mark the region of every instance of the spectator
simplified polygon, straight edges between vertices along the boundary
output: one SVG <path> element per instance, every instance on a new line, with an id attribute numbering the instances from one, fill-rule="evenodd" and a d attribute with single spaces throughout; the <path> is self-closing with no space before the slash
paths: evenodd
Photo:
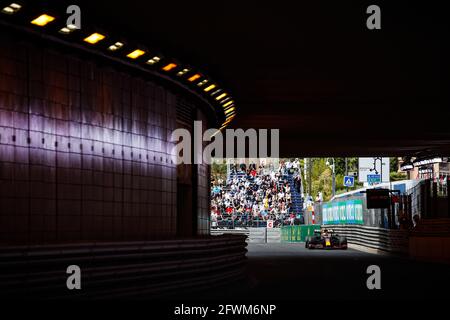
<path id="1" fill-rule="evenodd" d="M 230 177 L 225 181 L 219 179 L 211 185 L 211 221 L 217 221 L 232 226 L 237 225 L 251 226 L 253 222 L 265 220 L 274 220 L 279 221 L 274 225 L 279 225 L 285 223 L 293 223 L 291 216 L 295 219 L 295 216 L 291 209 L 292 203 L 291 187 L 285 179 L 282 173 L 286 172 L 284 163 L 277 169 L 263 171 L 263 166 L 258 167 L 252 163 L 245 172 L 245 165 L 241 164 L 240 168 L 243 172 L 239 173 L 231 171 Z M 287 164 L 292 169 L 292 163 Z"/>

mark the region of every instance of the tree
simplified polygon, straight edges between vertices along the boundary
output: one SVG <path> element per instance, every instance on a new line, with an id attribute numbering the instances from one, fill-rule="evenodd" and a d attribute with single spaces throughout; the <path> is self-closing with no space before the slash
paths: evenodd
<path id="1" fill-rule="evenodd" d="M 214 161 L 211 166 L 211 177 L 213 181 L 217 181 L 219 179 L 226 181 L 227 175 L 227 165 L 225 161 L 220 161 L 222 162 L 216 161 Z"/>

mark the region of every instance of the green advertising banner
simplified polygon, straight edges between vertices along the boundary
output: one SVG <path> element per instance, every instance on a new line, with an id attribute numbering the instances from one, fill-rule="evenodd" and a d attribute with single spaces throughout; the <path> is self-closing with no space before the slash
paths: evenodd
<path id="1" fill-rule="evenodd" d="M 314 234 L 314 230 L 320 230 L 321 226 L 319 225 L 296 225 L 292 226 L 283 226 L 281 229 L 281 241 L 284 242 L 304 242 L 306 238 L 306 237 L 315 235 Z"/>
<path id="2" fill-rule="evenodd" d="M 335 202 L 331 202 L 323 204 L 322 212 L 322 216 L 323 224 L 363 224 L 363 201 L 359 199 L 355 200 L 351 200 Z"/>

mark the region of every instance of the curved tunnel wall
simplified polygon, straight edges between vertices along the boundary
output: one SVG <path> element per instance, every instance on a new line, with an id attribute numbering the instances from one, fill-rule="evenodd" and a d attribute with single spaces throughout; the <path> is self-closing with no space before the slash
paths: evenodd
<path id="1" fill-rule="evenodd" d="M 17 42 L 5 34 L 0 35 L 0 241 L 39 243 L 68 241 L 139 240 L 177 236 L 177 169 L 173 161 L 170 133 L 176 126 L 177 94 L 157 84 L 106 65 L 99 66 L 95 61 L 60 52 L 53 49 L 42 48 L 30 42 Z M 208 209 L 203 200 L 208 198 L 208 176 L 203 168 L 198 168 L 203 174 L 196 178 L 194 197 L 203 199 L 193 211 L 199 235 L 208 233 Z"/>

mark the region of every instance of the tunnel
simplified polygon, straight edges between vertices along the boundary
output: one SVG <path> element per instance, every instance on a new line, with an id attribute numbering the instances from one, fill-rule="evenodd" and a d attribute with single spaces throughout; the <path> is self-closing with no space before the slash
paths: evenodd
<path id="1" fill-rule="evenodd" d="M 449 285 L 450 245 L 449 164 L 450 148 L 448 77 L 448 23 L 443 9 L 402 3 L 380 4 L 382 28 L 369 29 L 369 3 L 298 2 L 297 7 L 290 3 L 229 2 L 216 6 L 205 3 L 74 1 L 48 1 L 9 0 L 0 3 L 0 296 L 16 299 L 158 299 L 211 302 L 230 298 L 241 301 L 277 301 L 322 300 L 324 287 L 336 288 L 324 300 L 430 299 L 429 291 Z M 261 142 L 263 130 L 276 131 L 277 145 L 268 148 L 276 154 L 274 175 L 281 161 L 290 163 L 295 159 L 303 159 L 296 173 L 302 180 L 302 192 L 298 192 L 297 217 L 278 230 L 264 218 L 263 225 L 220 226 L 212 221 L 217 165 L 207 160 L 225 157 L 236 165 L 253 163 L 249 154 L 222 154 L 226 144 L 236 142 L 224 133 L 254 130 Z M 373 184 L 367 180 L 336 195 L 335 164 L 336 159 L 360 159 L 398 159 L 398 175 L 404 175 L 405 187 L 398 187 L 373 168 L 391 202 L 384 212 L 368 204 Z M 308 250 L 305 236 L 294 241 L 293 230 L 308 230 L 308 240 L 328 228 L 346 237 L 345 251 Z M 313 182 L 307 183 L 315 160 L 334 175 L 321 179 L 333 184 L 333 195 L 306 204 L 306 197 L 318 195 Z M 365 214 L 346 223 L 332 217 L 338 205 L 360 205 Z M 367 289 L 366 280 L 373 265 L 382 267 L 384 291 Z M 232 189 L 233 179 L 254 179 L 258 172 L 232 173 L 228 162 L 223 184 Z M 401 233 L 401 213 L 412 223 L 415 214 L 420 220 L 411 231 Z M 202 152 L 223 134 L 223 144 L 207 158 Z M 292 173 L 280 173 L 279 185 L 296 187 Z M 195 148 L 179 150 L 174 131 L 187 135 L 183 142 Z M 244 138 L 242 146 L 250 149 L 260 143 Z M 82 290 L 71 275 L 81 272 Z M 208 128 L 216 132 L 203 139 Z"/>

